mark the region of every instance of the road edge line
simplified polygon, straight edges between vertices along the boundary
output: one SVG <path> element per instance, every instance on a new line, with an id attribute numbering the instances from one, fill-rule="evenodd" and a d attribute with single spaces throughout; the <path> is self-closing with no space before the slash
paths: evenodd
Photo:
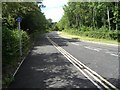
<path id="1" fill-rule="evenodd" d="M 62 49 L 63 49 L 63 51 L 68 53 L 69 56 L 72 56 L 70 57 L 76 61 L 76 62 L 81 64 L 89 70 L 94 74 L 96 75 L 102 80 L 113 88 L 117 89 L 117 88 L 105 79 L 97 73 L 89 68 L 89 67 L 86 66 L 73 56 L 65 50 L 59 46 L 58 45 L 49 38 L 52 42 L 53 42 L 52 44 L 55 45 L 53 44 L 54 42 L 56 44 L 56 45 Z"/>
<path id="2" fill-rule="evenodd" d="M 16 77 L 15 76 L 21 66 L 25 60 L 27 56 L 25 56 L 20 63 L 12 76 L 12 77 Z M 28 55 L 30 51 L 30 49 L 27 54 Z"/>
<path id="3" fill-rule="evenodd" d="M 94 85 L 100 89 L 102 88 L 95 82 L 85 73 L 76 65 L 72 62 L 74 61 L 69 60 L 73 58 L 69 57 L 68 57 L 67 53 L 65 56 L 63 53 L 60 49 L 57 48 L 60 46 L 56 46 L 50 41 L 48 42 L 52 43 L 55 48 L 64 56 L 73 64 L 71 65 L 74 65 L 85 77 L 89 79 L 87 80 L 90 80 Z M 48 40 L 49 40 L 49 39 L 48 38 Z"/>

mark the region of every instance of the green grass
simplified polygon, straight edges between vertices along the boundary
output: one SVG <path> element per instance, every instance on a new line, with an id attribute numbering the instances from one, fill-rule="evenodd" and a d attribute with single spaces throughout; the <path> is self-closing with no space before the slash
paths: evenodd
<path id="1" fill-rule="evenodd" d="M 63 31 L 60 33 L 60 36 L 68 38 L 78 38 L 80 40 L 91 41 L 105 43 L 110 44 L 114 44 L 118 45 L 118 42 L 114 40 L 112 40 L 100 39 L 92 38 L 81 36 L 70 34 Z"/>

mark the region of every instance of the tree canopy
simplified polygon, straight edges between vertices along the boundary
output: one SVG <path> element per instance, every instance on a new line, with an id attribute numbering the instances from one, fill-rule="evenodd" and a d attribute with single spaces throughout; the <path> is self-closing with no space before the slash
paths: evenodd
<path id="1" fill-rule="evenodd" d="M 82 25 L 90 27 L 94 27 L 101 28 L 103 26 L 105 26 L 111 29 L 118 29 L 118 25 L 120 21 L 120 1 L 119 3 L 117 2 L 68 2 L 68 5 L 65 5 L 63 9 L 64 9 L 64 15 L 60 21 L 59 20 L 58 26 L 62 28 L 64 27 L 65 29 L 65 27 L 78 28 Z M 64 26 L 63 24 L 64 22 Z"/>
<path id="2" fill-rule="evenodd" d="M 4 26 L 10 29 L 17 28 L 17 24 L 16 20 L 17 16 L 21 16 L 22 17 L 21 28 L 22 29 L 26 31 L 28 28 L 30 33 L 34 32 L 34 30 L 45 30 L 47 25 L 47 21 L 44 15 L 41 11 L 42 10 L 38 7 L 37 3 L 29 2 L 30 3 L 26 2 L 22 2 L 20 3 L 16 2 L 8 3 L 10 2 L 6 2 L 2 4 L 4 5 L 2 7 L 3 11 L 2 14 L 3 28 Z"/>

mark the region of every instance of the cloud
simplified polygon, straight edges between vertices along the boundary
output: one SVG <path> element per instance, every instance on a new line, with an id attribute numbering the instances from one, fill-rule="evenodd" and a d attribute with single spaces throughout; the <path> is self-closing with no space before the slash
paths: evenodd
<path id="1" fill-rule="evenodd" d="M 54 22 L 55 22 L 59 21 L 64 13 L 64 12 L 62 8 L 53 8 L 55 9 L 50 9 L 45 12 L 44 13 L 47 19 L 51 18 L 53 21 Z"/>
<path id="2" fill-rule="evenodd" d="M 51 7 L 55 8 L 54 7 L 64 6 L 62 5 L 67 4 L 68 0 L 43 0 L 43 4 L 46 5 L 47 8 L 53 8 Z"/>
<path id="3" fill-rule="evenodd" d="M 64 5 L 68 3 L 66 2 L 69 0 L 43 0 L 43 5 L 47 6 L 45 7 L 47 8 L 42 8 L 42 11 L 45 15 L 47 19 L 51 18 L 53 21 L 54 22 L 58 22 L 60 20 L 64 13 L 63 8 Z"/>

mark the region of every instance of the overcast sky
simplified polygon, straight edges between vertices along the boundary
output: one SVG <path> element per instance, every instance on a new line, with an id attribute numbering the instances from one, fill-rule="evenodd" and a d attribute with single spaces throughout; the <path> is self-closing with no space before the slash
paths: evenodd
<path id="1" fill-rule="evenodd" d="M 47 6 L 44 8 L 42 8 L 42 13 L 43 11 L 47 19 L 51 18 L 53 21 L 54 22 L 58 22 L 61 18 L 64 13 L 63 8 L 64 5 L 67 4 L 68 0 L 43 0 L 43 5 Z"/>

